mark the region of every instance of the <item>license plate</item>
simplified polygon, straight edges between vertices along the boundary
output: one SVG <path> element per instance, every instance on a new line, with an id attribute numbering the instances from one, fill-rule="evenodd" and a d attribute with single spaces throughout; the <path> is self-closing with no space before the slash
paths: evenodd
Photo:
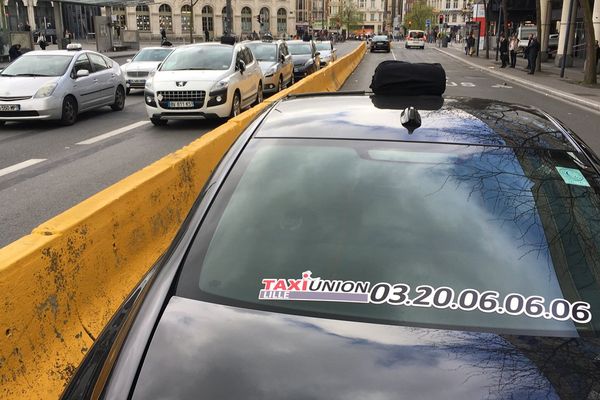
<path id="1" fill-rule="evenodd" d="M 191 108 L 189 107 L 194 107 L 194 102 L 192 101 L 170 101 L 169 103 L 169 107 L 174 108 L 184 108 L 186 107 Z"/>
<path id="2" fill-rule="evenodd" d="M 20 109 L 20 105 L 18 104 L 9 104 L 7 105 L 0 105 L 0 111 L 19 111 Z"/>
<path id="3" fill-rule="evenodd" d="M 145 80 L 137 79 L 134 79 L 129 81 L 132 83 L 145 83 Z"/>

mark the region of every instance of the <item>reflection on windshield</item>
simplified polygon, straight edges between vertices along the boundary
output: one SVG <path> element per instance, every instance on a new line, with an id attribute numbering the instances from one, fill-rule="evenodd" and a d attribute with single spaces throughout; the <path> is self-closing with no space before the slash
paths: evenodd
<path id="1" fill-rule="evenodd" d="M 7 66 L 0 75 L 5 76 L 62 76 L 66 71 L 73 57 L 69 55 L 26 55 L 19 58 Z"/>
<path id="2" fill-rule="evenodd" d="M 214 46 L 196 46 L 180 48 L 173 51 L 164 62 L 161 71 L 186 70 L 226 70 L 230 68 L 232 62 L 233 46 Z"/>
<path id="3" fill-rule="evenodd" d="M 311 46 L 308 44 L 288 44 L 288 48 L 290 53 L 293 55 L 307 54 L 311 54 Z"/>
<path id="4" fill-rule="evenodd" d="M 583 301 L 592 305 L 592 314 L 600 312 L 599 287 L 593 277 L 598 276 L 600 263 L 600 203 L 594 178 L 563 151 L 423 144 L 388 144 L 384 147 L 362 142 L 331 142 L 327 145 L 283 140 L 261 143 L 242 175 L 231 198 L 217 200 L 225 208 L 212 213 L 214 231 L 195 243 L 189 267 L 195 270 L 201 265 L 200 288 L 206 292 L 255 304 L 264 279 L 299 279 L 303 271 L 312 270 L 312 277 L 327 280 L 403 283 L 410 287 L 410 298 L 415 302 L 421 286 L 452 288 L 455 297 L 468 290 L 499 292 L 500 302 L 492 312 L 460 308 L 397 306 L 386 304 L 358 304 L 331 302 L 277 302 L 277 307 L 424 326 L 441 326 L 509 332 L 544 332 L 548 335 L 576 336 L 574 319 L 563 317 L 564 309 L 550 311 L 552 299 L 565 299 L 572 303 Z M 502 310 L 505 298 L 512 292 L 525 299 L 517 315 L 509 315 Z M 569 184 L 555 167 L 580 171 L 590 186 Z M 547 311 L 531 316 L 524 314 L 525 300 L 540 295 Z M 577 323 L 577 329 L 591 332 L 597 329 L 600 319 L 596 318 L 589 323 Z"/>
<path id="5" fill-rule="evenodd" d="M 156 61 L 160 61 L 164 60 L 166 56 L 172 52 L 172 49 L 143 49 L 134 57 L 132 61 L 141 62 Z"/>
<path id="6" fill-rule="evenodd" d="M 317 50 L 322 51 L 331 51 L 331 44 L 329 43 L 318 43 L 316 44 Z"/>
<path id="7" fill-rule="evenodd" d="M 276 58 L 277 49 L 277 45 L 271 44 L 248 44 L 247 47 L 250 48 L 256 59 L 260 61 L 275 61 L 277 57 Z"/>

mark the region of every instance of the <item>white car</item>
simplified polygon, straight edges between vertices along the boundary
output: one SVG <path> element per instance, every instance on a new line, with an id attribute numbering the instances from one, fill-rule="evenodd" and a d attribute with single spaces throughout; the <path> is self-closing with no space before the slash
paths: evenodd
<path id="1" fill-rule="evenodd" d="M 147 77 L 149 73 L 156 69 L 158 65 L 175 49 L 166 47 L 148 47 L 140 50 L 132 59 L 128 59 L 126 63 L 120 66 L 125 76 L 126 82 L 126 93 L 129 94 L 131 89 L 144 89 Z"/>
<path id="2" fill-rule="evenodd" d="M 275 93 L 294 84 L 293 64 L 292 57 L 289 52 L 285 41 L 281 40 L 275 41 L 253 41 L 244 43 L 250 48 L 253 54 L 258 61 L 264 76 L 263 86 L 265 94 Z"/>
<path id="3" fill-rule="evenodd" d="M 325 66 L 335 61 L 336 61 L 337 57 L 336 53 L 337 49 L 333 47 L 332 41 L 317 41 L 316 44 L 317 49 L 320 53 L 320 65 Z"/>
<path id="4" fill-rule="evenodd" d="M 29 51 L 15 60 L 0 73 L 0 126 L 9 121 L 47 120 L 59 120 L 62 125 L 71 125 L 76 122 L 79 113 L 108 105 L 115 111 L 123 110 L 125 103 L 125 80 L 118 64 L 112 60 L 96 52 L 81 49 L 80 44 L 68 44 L 68 50 Z"/>
<path id="5" fill-rule="evenodd" d="M 188 45 L 176 48 L 147 79 L 145 89 L 145 103 L 148 116 L 153 124 L 158 126 L 165 125 L 170 119 L 194 119 L 223 118 L 238 115 L 243 108 L 263 101 L 263 75 L 259 64 L 250 50 L 243 44 L 230 45 L 215 43 L 201 43 Z"/>
<path id="6" fill-rule="evenodd" d="M 420 30 L 409 30 L 406 37 L 405 48 L 410 48 L 415 47 L 423 49 L 425 48 L 425 41 L 426 35 L 424 31 Z"/>

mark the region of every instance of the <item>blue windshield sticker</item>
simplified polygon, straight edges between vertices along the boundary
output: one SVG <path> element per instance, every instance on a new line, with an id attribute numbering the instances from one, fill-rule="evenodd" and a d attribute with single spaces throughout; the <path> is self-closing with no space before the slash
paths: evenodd
<path id="1" fill-rule="evenodd" d="M 580 170 L 571 168 L 559 167 L 555 167 L 561 176 L 564 182 L 571 185 L 576 185 L 580 186 L 591 187 L 587 181 Z"/>

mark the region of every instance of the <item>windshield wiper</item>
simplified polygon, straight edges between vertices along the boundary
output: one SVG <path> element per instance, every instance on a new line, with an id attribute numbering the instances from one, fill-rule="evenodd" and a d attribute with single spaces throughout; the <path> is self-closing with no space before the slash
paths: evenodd
<path id="1" fill-rule="evenodd" d="M 16 75 L 8 74 L 0 73 L 0 76 L 14 77 Z"/>
<path id="2" fill-rule="evenodd" d="M 51 76 L 53 75 L 39 74 L 27 73 L 29 74 L 17 74 L 12 76 L 18 76 L 35 77 L 44 77 Z"/>

